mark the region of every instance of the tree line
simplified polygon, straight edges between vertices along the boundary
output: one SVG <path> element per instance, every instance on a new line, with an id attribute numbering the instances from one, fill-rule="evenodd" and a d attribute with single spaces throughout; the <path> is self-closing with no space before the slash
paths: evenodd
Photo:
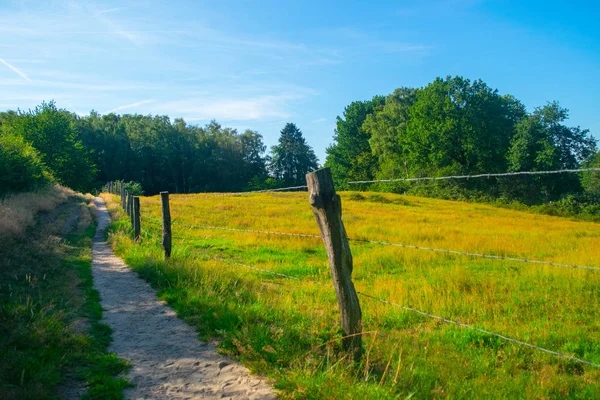
<path id="1" fill-rule="evenodd" d="M 146 194 L 154 194 L 162 190 L 178 193 L 214 191 L 238 191 L 301 184 L 306 173 L 318 167 L 318 160 L 296 125 L 288 122 L 282 129 L 278 144 L 268 153 L 262 137 L 257 131 L 247 130 L 242 133 L 213 121 L 203 127 L 188 124 L 182 119 L 171 120 L 168 116 L 100 114 L 93 111 L 88 116 L 80 116 L 63 109 L 58 109 L 53 101 L 28 111 L 11 111 L 0 113 L 0 196 L 15 191 L 29 190 L 49 182 L 56 182 L 80 191 L 93 191 L 107 181 L 120 180 L 138 184 Z"/>
<path id="2" fill-rule="evenodd" d="M 422 88 L 399 88 L 386 96 L 375 96 L 371 100 L 351 102 L 337 119 L 332 144 L 327 148 L 325 165 L 330 167 L 339 189 L 382 190 L 455 199 L 480 200 L 498 199 L 534 204 L 564 200 L 600 204 L 599 173 L 535 176 L 519 176 L 471 180 L 380 184 L 357 186 L 343 185 L 348 181 L 413 177 L 569 169 L 600 165 L 595 140 L 587 129 L 567 126 L 568 111 L 557 102 L 551 102 L 530 111 L 514 96 L 500 93 L 480 80 L 471 80 L 457 76 L 436 79 Z M 239 132 L 213 121 L 203 127 L 189 124 L 182 119 L 171 120 L 168 116 L 100 114 L 94 111 L 84 117 L 59 108 L 51 101 L 28 111 L 11 111 L 0 113 L 0 196 L 13 191 L 26 190 L 52 181 L 83 191 L 92 191 L 108 181 L 123 180 L 149 194 L 165 190 L 175 193 L 251 190 L 303 185 L 306 173 L 318 167 L 317 157 L 295 124 L 287 123 L 281 131 L 278 144 L 268 152 L 261 135 L 253 130 Z"/>
<path id="3" fill-rule="evenodd" d="M 600 158 L 596 152 L 596 142 L 587 129 L 565 126 L 569 111 L 554 101 L 528 112 L 524 105 L 512 95 L 503 95 L 480 80 L 471 81 L 459 76 L 436 79 L 423 88 L 399 88 L 386 97 L 376 96 L 371 100 L 353 102 L 345 108 L 343 116 L 337 118 L 333 144 L 327 148 L 326 166 L 330 166 L 335 179 L 340 182 L 359 180 L 390 179 L 394 178 L 569 169 L 599 164 Z M 376 189 L 463 199 L 483 197 L 516 200 L 531 204 L 558 200 L 569 195 L 584 196 L 586 201 L 598 202 L 595 174 L 562 174 L 547 176 L 526 176 L 472 180 L 388 184 L 374 185 Z"/>

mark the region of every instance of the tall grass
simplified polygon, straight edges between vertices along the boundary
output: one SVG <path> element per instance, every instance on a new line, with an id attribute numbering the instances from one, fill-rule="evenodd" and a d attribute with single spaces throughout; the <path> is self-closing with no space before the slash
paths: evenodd
<path id="1" fill-rule="evenodd" d="M 3 226 L 0 249 L 0 399 L 30 399 L 79 398 L 116 399 L 122 397 L 122 389 L 129 384 L 118 376 L 128 365 L 106 350 L 110 340 L 110 329 L 99 322 L 102 316 L 98 293 L 92 289 L 91 260 L 91 243 L 95 228 L 89 196 L 77 194 L 65 188 L 55 187 L 44 191 L 17 195 L 2 202 L 0 206 Z"/>
<path id="2" fill-rule="evenodd" d="M 319 239 L 193 228 L 188 225 L 206 225 L 272 231 L 319 234 L 305 193 L 274 193 L 197 199 L 181 195 L 171 195 L 174 243 L 172 260 L 164 262 L 160 248 L 160 225 L 152 221 L 161 217 L 158 197 L 142 198 L 142 241 L 136 244 L 130 238 L 129 221 L 107 195 L 115 219 L 110 236 L 117 252 L 144 277 L 160 289 L 160 294 L 205 338 L 220 337 L 222 351 L 236 355 L 253 370 L 273 377 L 284 398 L 448 398 L 591 398 L 600 394 L 600 370 L 562 359 L 471 330 L 455 327 L 361 296 L 365 335 L 365 359 L 357 366 L 340 350 L 339 316 L 322 243 Z M 600 272 L 444 254 L 352 241 L 355 286 L 361 292 L 595 362 L 600 364 Z M 598 224 L 496 208 L 491 206 L 387 194 L 342 192 L 343 217 L 349 237 L 574 264 L 599 266 L 600 246 Z M 241 263 L 325 284 L 330 288 L 244 268 Z"/>
<path id="3" fill-rule="evenodd" d="M 50 186 L 39 191 L 18 193 L 9 196 L 0 200 L 0 240 L 12 236 L 22 236 L 27 229 L 34 223 L 37 213 L 42 212 L 49 212 L 55 209 L 57 205 L 62 203 L 75 194 L 73 191 L 63 186 L 56 185 Z"/>

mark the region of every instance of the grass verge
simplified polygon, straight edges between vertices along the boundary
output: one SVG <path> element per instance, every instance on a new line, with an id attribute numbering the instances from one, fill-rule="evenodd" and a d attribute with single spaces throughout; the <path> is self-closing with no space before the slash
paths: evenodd
<path id="1" fill-rule="evenodd" d="M 61 188 L 61 201 L 39 199 L 39 203 L 49 204 L 29 224 L 29 228 L 16 234 L 3 235 L 0 250 L 0 378 L 0 399 L 42 399 L 65 398 L 118 399 L 123 398 L 122 389 L 130 384 L 119 376 L 129 365 L 106 350 L 110 340 L 110 329 L 100 322 L 102 315 L 98 293 L 93 289 L 91 270 L 91 244 L 95 229 L 90 198 L 70 192 L 66 196 Z M 27 198 L 35 198 L 35 194 L 29 194 Z M 45 196 L 45 192 L 37 195 Z"/>

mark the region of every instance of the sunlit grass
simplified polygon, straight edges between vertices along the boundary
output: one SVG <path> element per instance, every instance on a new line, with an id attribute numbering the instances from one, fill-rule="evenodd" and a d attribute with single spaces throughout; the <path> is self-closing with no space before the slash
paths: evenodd
<path id="1" fill-rule="evenodd" d="M 331 285 L 325 253 L 321 239 L 192 228 L 187 225 L 197 225 L 295 233 L 319 234 L 305 193 L 273 193 L 207 198 L 171 194 L 174 244 L 172 261 L 163 262 L 160 247 L 160 226 L 151 219 L 160 219 L 159 197 L 142 198 L 142 243 L 133 246 L 125 221 L 116 224 L 113 239 L 117 249 L 139 272 L 158 286 L 179 312 L 197 326 L 203 337 L 223 336 L 222 349 L 238 355 L 253 368 L 275 378 L 286 397 L 402 397 L 415 393 L 418 398 L 427 397 L 592 397 L 600 393 L 599 370 L 414 314 L 367 298 L 361 298 L 365 331 L 378 332 L 365 335 L 365 351 L 375 341 L 369 354 L 369 364 L 356 367 L 341 359 L 339 344 L 320 346 L 340 336 L 337 306 L 333 289 L 250 270 L 213 259 L 218 257 L 301 278 Z M 439 315 L 600 364 L 600 271 L 594 271 L 469 257 L 351 241 L 356 290 L 390 301 Z M 462 251 L 600 267 L 600 225 L 473 204 L 387 194 L 342 192 L 344 222 L 349 238 L 382 241 Z M 224 313 L 231 322 L 222 321 Z"/>

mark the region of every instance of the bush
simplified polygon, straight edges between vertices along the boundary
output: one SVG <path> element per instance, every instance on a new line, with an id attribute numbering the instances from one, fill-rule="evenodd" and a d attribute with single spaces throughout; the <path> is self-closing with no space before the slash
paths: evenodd
<path id="1" fill-rule="evenodd" d="M 124 186 L 126 191 L 134 196 L 143 196 L 144 192 L 141 183 L 132 181 L 124 183 Z"/>
<path id="2" fill-rule="evenodd" d="M 8 193 L 13 193 L 32 190 L 48 184 L 52 179 L 50 174 L 45 171 L 45 166 L 36 150 L 20 136 L 8 134 L 0 136 L 0 197 L 5 197 Z"/>

